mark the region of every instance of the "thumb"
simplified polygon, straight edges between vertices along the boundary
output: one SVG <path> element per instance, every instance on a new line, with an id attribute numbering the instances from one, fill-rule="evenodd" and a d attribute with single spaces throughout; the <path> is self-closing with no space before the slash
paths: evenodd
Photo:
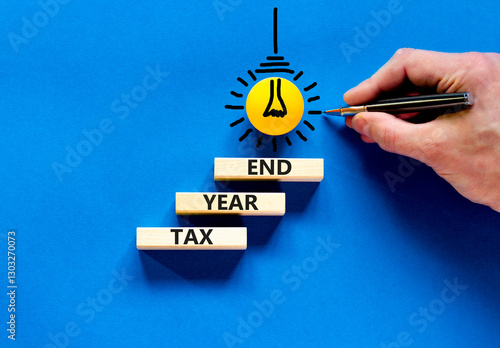
<path id="1" fill-rule="evenodd" d="M 419 124 L 413 124 L 386 113 L 374 112 L 363 112 L 357 114 L 352 121 L 352 126 L 357 132 L 374 141 L 383 149 L 387 151 L 411 157 L 424 162 L 423 146 L 424 142 L 428 142 L 430 131 L 429 123 Z"/>

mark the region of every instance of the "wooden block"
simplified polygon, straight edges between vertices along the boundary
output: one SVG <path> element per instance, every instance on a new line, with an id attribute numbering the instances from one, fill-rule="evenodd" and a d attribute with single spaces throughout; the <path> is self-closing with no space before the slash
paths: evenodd
<path id="1" fill-rule="evenodd" d="M 322 180 L 324 176 L 324 160 L 320 158 L 309 159 L 301 158 L 215 158 L 214 165 L 214 180 L 219 181 L 267 180 L 278 181 L 305 182 L 318 182 Z"/>
<path id="2" fill-rule="evenodd" d="M 243 193 L 225 192 L 203 193 L 178 193 L 176 195 L 176 214 L 181 215 L 214 214 L 260 215 L 271 215 L 281 216 L 285 214 L 285 193 Z"/>
<path id="3" fill-rule="evenodd" d="M 138 227 L 136 243 L 139 250 L 245 250 L 247 247 L 247 227 L 229 228 L 218 228 L 213 227 L 205 228 L 150 228 Z"/>

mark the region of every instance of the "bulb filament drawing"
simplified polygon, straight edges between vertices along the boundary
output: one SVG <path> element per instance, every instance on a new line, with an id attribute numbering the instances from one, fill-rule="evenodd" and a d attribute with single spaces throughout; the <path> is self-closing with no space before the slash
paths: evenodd
<path id="1" fill-rule="evenodd" d="M 268 116 L 277 117 L 283 117 L 287 115 L 287 109 L 281 95 L 281 79 L 277 79 L 276 98 L 274 94 L 274 79 L 270 79 L 270 97 L 269 102 L 263 114 L 264 117 L 270 117 Z"/>

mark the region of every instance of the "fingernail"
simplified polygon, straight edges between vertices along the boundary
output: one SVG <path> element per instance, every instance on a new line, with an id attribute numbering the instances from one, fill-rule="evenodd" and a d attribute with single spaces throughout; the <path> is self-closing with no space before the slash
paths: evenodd
<path id="1" fill-rule="evenodd" d="M 368 137 L 370 137 L 370 131 L 368 122 L 360 115 L 358 115 L 353 118 L 353 128 L 359 133 Z"/>

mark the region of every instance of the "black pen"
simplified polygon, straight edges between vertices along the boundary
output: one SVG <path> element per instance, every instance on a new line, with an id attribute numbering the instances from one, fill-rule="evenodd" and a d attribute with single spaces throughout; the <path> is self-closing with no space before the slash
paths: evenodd
<path id="1" fill-rule="evenodd" d="M 324 114 L 334 116 L 351 116 L 361 112 L 385 112 L 395 114 L 418 112 L 424 110 L 438 109 L 450 107 L 466 107 L 474 105 L 474 96 L 470 93 L 451 93 L 449 94 L 421 95 L 390 99 L 376 101 L 368 105 L 358 106 L 343 106 L 338 109 L 328 110 L 324 112 Z"/>

